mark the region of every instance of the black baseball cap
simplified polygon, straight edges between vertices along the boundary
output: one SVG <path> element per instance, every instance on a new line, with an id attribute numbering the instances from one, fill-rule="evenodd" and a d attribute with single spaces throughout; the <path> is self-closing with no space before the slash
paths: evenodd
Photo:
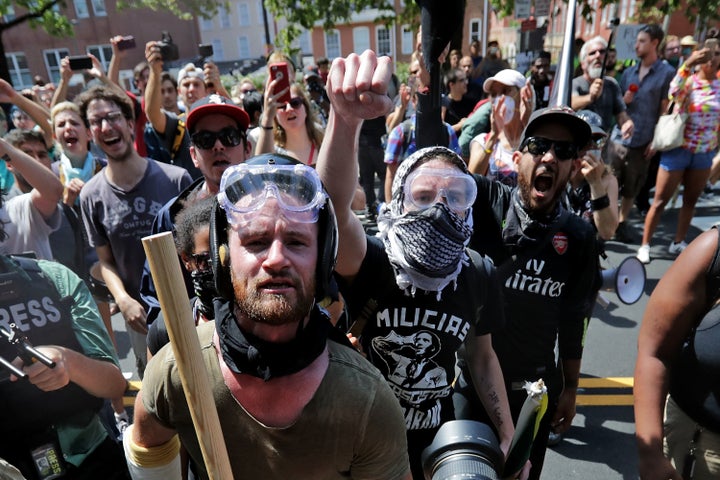
<path id="1" fill-rule="evenodd" d="M 592 133 L 590 125 L 584 120 L 576 115 L 574 111 L 566 106 L 555 106 L 537 110 L 532 114 L 527 125 L 524 130 L 521 137 L 521 145 L 527 137 L 531 137 L 536 129 L 540 126 L 548 123 L 561 125 L 569 130 L 576 145 L 583 147 L 591 140 Z"/>

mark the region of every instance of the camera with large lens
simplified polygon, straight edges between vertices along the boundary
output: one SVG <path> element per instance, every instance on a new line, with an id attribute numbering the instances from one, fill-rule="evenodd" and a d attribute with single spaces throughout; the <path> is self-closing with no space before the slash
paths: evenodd
<path id="1" fill-rule="evenodd" d="M 474 480 L 498 480 L 504 461 L 504 457 L 495 434 L 488 425 L 476 421 L 466 420 L 457 420 L 447 422 L 440 427 L 433 441 L 423 452 L 421 457 L 423 469 L 426 478 L 433 480 L 449 480 L 453 479 Z"/>
<path id="2" fill-rule="evenodd" d="M 160 49 L 162 60 L 165 62 L 174 61 L 179 59 L 179 53 L 178 46 L 174 44 L 171 36 L 167 31 L 162 31 L 162 38 L 160 42 L 157 42 L 157 45 Z"/>

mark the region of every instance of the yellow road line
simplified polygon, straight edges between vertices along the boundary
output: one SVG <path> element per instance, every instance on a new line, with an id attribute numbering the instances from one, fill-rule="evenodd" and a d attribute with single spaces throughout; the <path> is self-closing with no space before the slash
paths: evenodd
<path id="1" fill-rule="evenodd" d="M 577 395 L 577 406 L 633 406 L 633 395 L 628 394 L 626 395 Z"/>
<path id="2" fill-rule="evenodd" d="M 577 406 L 633 406 L 633 394 L 594 394 L 587 390 L 596 389 L 625 389 L 633 387 L 633 377 L 609 377 L 605 378 L 580 378 L 578 387 L 586 390 L 577 396 Z M 134 406 L 135 395 L 141 386 L 141 381 L 129 381 L 128 395 L 123 398 L 125 407 Z"/>
<path id="3" fill-rule="evenodd" d="M 607 377 L 605 378 L 579 378 L 579 388 L 633 388 L 633 377 Z"/>

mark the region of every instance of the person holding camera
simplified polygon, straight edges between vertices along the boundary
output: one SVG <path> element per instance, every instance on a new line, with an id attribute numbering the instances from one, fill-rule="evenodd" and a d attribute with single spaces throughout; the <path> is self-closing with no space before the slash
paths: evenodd
<path id="1" fill-rule="evenodd" d="M 0 355 L 15 371 L 11 373 L 7 365 L 0 368 L 0 457 L 19 470 L 26 480 L 41 480 L 46 478 L 125 480 L 129 478 L 121 447 L 108 433 L 98 413 L 102 407 L 104 398 L 122 397 L 127 385 L 108 334 L 97 312 L 94 300 L 84 282 L 68 268 L 56 262 L 4 255 L 0 256 L 0 274 L 4 288 L 0 309 L 6 316 L 8 311 L 18 312 L 12 325 L 0 323 Z M 0 225 L 0 238 L 9 234 L 3 221 Z M 4 466 L 0 466 L 0 478 L 6 478 Z M 31 345 L 34 351 L 28 352 L 24 345 Z"/>
<path id="2" fill-rule="evenodd" d="M 163 100 L 161 91 L 164 60 L 162 42 L 151 41 L 146 43 L 145 56 L 150 67 L 150 71 L 144 97 L 144 111 L 150 123 L 145 130 L 144 135 L 149 157 L 162 162 L 172 164 L 186 169 L 193 179 L 199 178 L 202 174 L 193 163 L 189 152 L 190 138 L 186 129 L 184 114 L 178 114 L 162 109 Z M 190 101 L 196 101 L 203 97 L 207 94 L 202 71 L 193 67 L 191 71 L 187 66 L 180 71 L 178 78 L 178 91 L 185 105 L 191 105 Z"/>

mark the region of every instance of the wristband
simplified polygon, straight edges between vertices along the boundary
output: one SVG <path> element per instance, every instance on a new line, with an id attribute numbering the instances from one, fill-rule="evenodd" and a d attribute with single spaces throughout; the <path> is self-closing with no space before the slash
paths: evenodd
<path id="1" fill-rule="evenodd" d="M 603 209 L 609 207 L 610 203 L 609 198 L 607 194 L 595 199 L 591 199 L 590 202 L 591 209 L 594 211 L 598 211 Z"/>
<path id="2" fill-rule="evenodd" d="M 267 126 L 261 125 L 261 128 L 265 130 L 273 130 L 274 128 L 274 126 Z"/>
<path id="3" fill-rule="evenodd" d="M 487 154 L 491 154 L 493 150 L 492 147 L 488 148 L 487 149 L 487 145 L 485 145 L 484 150 L 485 153 Z"/>

